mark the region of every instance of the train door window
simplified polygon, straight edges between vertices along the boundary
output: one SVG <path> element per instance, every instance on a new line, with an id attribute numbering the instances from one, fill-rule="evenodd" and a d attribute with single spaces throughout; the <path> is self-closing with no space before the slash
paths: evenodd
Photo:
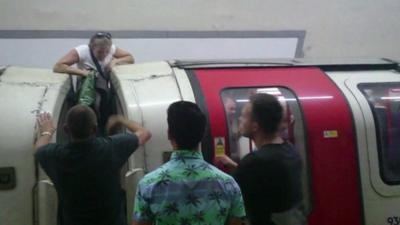
<path id="1" fill-rule="evenodd" d="M 400 83 L 394 83 L 387 84 L 377 83 L 373 84 L 369 83 L 370 84 L 360 84 L 358 87 L 366 98 L 367 99 L 375 120 L 375 126 L 377 138 L 377 144 L 380 174 L 383 181 L 388 185 L 400 184 Z"/>
<path id="2" fill-rule="evenodd" d="M 240 135 L 238 128 L 239 117 L 242 109 L 249 100 L 250 96 L 257 93 L 267 93 L 276 96 L 282 105 L 284 110 L 284 121 L 281 127 L 281 134 L 283 138 L 292 143 L 297 151 L 299 151 L 303 161 L 303 203 L 301 207 L 301 213 L 304 217 L 311 212 L 311 194 L 308 161 L 306 149 L 306 143 L 302 113 L 298 102 L 294 94 L 289 89 L 278 87 L 267 87 L 263 88 L 234 88 L 226 89 L 221 92 L 221 99 L 223 103 L 226 118 L 228 126 L 228 146 L 231 158 L 237 162 L 248 153 L 255 149 L 255 145 L 247 138 Z"/>

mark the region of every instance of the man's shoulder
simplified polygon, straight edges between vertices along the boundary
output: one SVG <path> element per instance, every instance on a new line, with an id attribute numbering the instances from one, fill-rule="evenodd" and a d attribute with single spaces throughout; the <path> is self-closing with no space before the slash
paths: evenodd
<path id="1" fill-rule="evenodd" d="M 115 134 L 117 135 L 97 137 L 93 139 L 93 149 L 94 151 L 99 153 L 101 152 L 105 153 L 110 154 L 125 152 L 130 149 L 132 150 L 132 152 L 136 149 L 137 137 L 136 139 L 135 135 L 129 134 Z M 130 147 L 130 146 L 134 146 L 135 148 L 131 149 Z"/>
<path id="2" fill-rule="evenodd" d="M 287 165 L 288 163 L 292 164 L 301 163 L 301 157 L 294 147 L 289 143 L 286 142 L 282 144 L 266 146 L 256 152 L 255 156 L 251 163 L 255 167 L 263 168 L 267 169 L 276 168 Z"/>
<path id="3" fill-rule="evenodd" d="M 137 136 L 135 134 L 131 133 L 119 133 L 117 134 L 116 134 L 109 136 L 111 139 L 124 139 L 129 138 L 127 139 L 137 138 Z"/>
<path id="4" fill-rule="evenodd" d="M 268 157 L 267 156 L 274 159 L 278 158 L 278 159 L 283 157 L 285 158 L 289 156 L 290 157 L 294 157 L 298 158 L 301 156 L 300 155 L 293 145 L 290 143 L 286 141 L 283 144 L 270 146 L 269 147 L 267 146 L 265 150 L 266 151 L 262 151 L 264 157 Z"/>
<path id="5" fill-rule="evenodd" d="M 142 183 L 148 184 L 155 183 L 161 180 L 166 178 L 167 179 L 173 180 L 175 177 L 176 173 L 178 173 L 182 172 L 182 168 L 176 166 L 178 165 L 173 161 L 169 161 L 156 169 L 146 174 L 142 179 Z M 196 164 L 196 170 L 198 170 L 196 174 L 200 174 L 200 177 L 206 178 L 205 177 L 213 179 L 222 179 L 224 180 L 229 179 L 233 179 L 232 176 L 231 176 L 227 174 L 210 164 L 206 162 L 201 163 L 203 164 Z"/>
<path id="6" fill-rule="evenodd" d="M 138 141 L 138 139 L 136 135 L 131 133 L 118 133 L 120 134 L 110 135 L 112 136 L 97 137 L 96 140 L 96 144 L 103 144 L 115 142 L 121 143 L 119 142 L 125 142 Z"/>
<path id="7" fill-rule="evenodd" d="M 226 180 L 234 180 L 234 178 L 230 175 L 224 172 L 213 165 L 206 162 L 205 162 L 207 166 L 211 172 L 214 176 L 215 177 L 219 179 Z"/>
<path id="8" fill-rule="evenodd" d="M 240 192 L 241 192 L 238 184 L 234 178 L 230 175 L 224 172 L 210 164 L 209 165 L 212 170 L 212 174 L 210 174 L 209 181 L 219 183 L 219 185 L 222 185 L 223 189 L 223 191 L 232 196 L 237 196 L 241 195 Z"/>
<path id="9" fill-rule="evenodd" d="M 38 160 L 39 163 L 42 164 L 58 157 L 59 153 L 65 146 L 63 145 L 58 144 L 54 143 L 50 143 L 48 144 L 43 146 L 38 149 L 37 150 L 34 155 L 35 159 Z"/>
<path id="10" fill-rule="evenodd" d="M 262 161 L 262 152 L 259 151 L 261 150 L 256 150 L 258 151 L 254 151 L 247 154 L 240 160 L 239 165 L 244 164 L 254 164 L 254 163 Z"/>
<path id="11" fill-rule="evenodd" d="M 42 146 L 36 150 L 35 155 L 36 157 L 47 154 L 51 153 L 55 151 L 58 151 L 56 150 L 62 146 L 59 144 L 53 143 L 49 143 L 49 144 Z"/>
<path id="12" fill-rule="evenodd" d="M 155 183 L 162 179 L 164 177 L 168 178 L 169 176 L 170 178 L 170 173 L 167 169 L 167 168 L 166 164 L 168 164 L 168 161 L 167 163 L 150 172 L 145 175 L 140 181 L 140 183 L 146 185 L 150 185 Z"/>

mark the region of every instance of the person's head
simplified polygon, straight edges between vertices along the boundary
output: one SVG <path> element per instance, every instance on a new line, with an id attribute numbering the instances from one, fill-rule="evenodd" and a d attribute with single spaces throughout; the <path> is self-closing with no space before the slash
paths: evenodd
<path id="1" fill-rule="evenodd" d="M 229 90 L 224 90 L 221 94 L 222 99 L 224 106 L 225 113 L 230 116 L 234 115 L 236 113 L 237 105 L 235 99 L 235 91 L 231 90 L 227 89 Z"/>
<path id="2" fill-rule="evenodd" d="M 173 145 L 175 144 L 178 149 L 183 149 L 196 150 L 204 134 L 206 125 L 206 117 L 196 104 L 191 102 L 185 101 L 177 101 L 170 105 L 167 111 L 168 133 L 169 138 Z"/>
<path id="3" fill-rule="evenodd" d="M 106 32 L 96 32 L 90 39 L 89 46 L 90 48 L 97 60 L 101 61 L 105 59 L 105 58 L 109 53 L 111 49 L 112 43 L 112 37 L 110 33 Z"/>
<path id="4" fill-rule="evenodd" d="M 261 133 L 265 135 L 271 135 L 276 134 L 279 130 L 281 123 L 283 115 L 283 111 L 282 107 L 277 98 L 271 95 L 262 93 L 263 94 L 256 94 L 250 97 L 250 102 L 245 105 L 241 113 L 239 120 L 239 130 L 242 135 L 246 137 L 253 138 L 256 133 Z"/>
<path id="5" fill-rule="evenodd" d="M 236 103 L 234 99 L 232 97 L 228 96 L 223 99 L 224 103 L 225 111 L 228 115 L 234 115 L 236 112 L 236 107 L 237 109 Z"/>
<path id="6" fill-rule="evenodd" d="M 66 120 L 64 127 L 67 133 L 75 140 L 82 140 L 86 139 L 90 137 L 96 133 L 97 125 L 97 120 L 96 116 L 94 112 L 90 107 L 82 105 L 76 105 L 70 109 L 67 113 Z"/>

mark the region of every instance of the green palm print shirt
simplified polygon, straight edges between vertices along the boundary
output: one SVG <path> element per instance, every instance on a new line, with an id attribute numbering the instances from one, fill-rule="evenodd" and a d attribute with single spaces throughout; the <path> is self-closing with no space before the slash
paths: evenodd
<path id="1" fill-rule="evenodd" d="M 134 217 L 136 221 L 145 222 L 151 221 L 155 224 L 160 225 L 170 225 L 175 224 L 186 225 L 221 225 L 225 224 L 228 218 L 245 218 L 245 213 L 242 196 L 239 186 L 231 176 L 221 171 L 205 161 L 200 151 L 177 150 L 172 153 L 171 160 L 152 172 L 148 174 L 139 182 L 136 195 L 134 211 Z"/>

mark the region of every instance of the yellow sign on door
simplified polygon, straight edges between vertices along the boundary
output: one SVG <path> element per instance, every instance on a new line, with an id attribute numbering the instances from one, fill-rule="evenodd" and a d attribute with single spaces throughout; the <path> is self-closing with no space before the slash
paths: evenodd
<path id="1" fill-rule="evenodd" d="M 338 138 L 338 131 L 336 130 L 325 130 L 324 132 L 323 130 L 323 134 L 324 138 Z"/>
<path id="2" fill-rule="evenodd" d="M 215 151 L 215 155 L 216 157 L 219 156 L 225 155 L 225 138 L 223 137 L 215 137 L 214 140 Z"/>

